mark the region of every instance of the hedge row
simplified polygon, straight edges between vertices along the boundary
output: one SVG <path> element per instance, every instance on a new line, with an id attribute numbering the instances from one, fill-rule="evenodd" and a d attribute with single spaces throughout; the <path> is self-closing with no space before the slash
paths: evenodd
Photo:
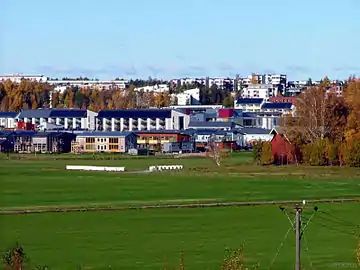
<path id="1" fill-rule="evenodd" d="M 314 143 L 306 144 L 299 147 L 299 156 L 296 157 L 298 163 L 313 166 L 341 166 L 360 167 L 360 141 L 355 140 L 339 143 L 333 142 L 327 139 L 323 139 Z M 258 142 L 253 149 L 254 159 L 258 164 L 265 165 L 274 164 L 274 156 L 272 152 L 271 142 Z"/>

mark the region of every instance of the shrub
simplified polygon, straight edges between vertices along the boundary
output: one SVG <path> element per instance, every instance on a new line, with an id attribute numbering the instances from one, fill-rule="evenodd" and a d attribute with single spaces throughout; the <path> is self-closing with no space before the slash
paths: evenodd
<path id="1" fill-rule="evenodd" d="M 271 142 L 263 142 L 262 144 L 260 156 L 260 161 L 262 165 L 266 165 L 273 164 L 274 162 L 274 158 L 272 152 L 272 147 Z"/>
<path id="2" fill-rule="evenodd" d="M 360 141 L 352 140 L 350 141 L 344 142 L 341 146 L 341 152 L 342 158 L 345 163 L 345 165 L 352 167 L 360 167 Z"/>
<path id="3" fill-rule="evenodd" d="M 339 163 L 339 149 L 338 145 L 330 140 L 326 140 L 326 154 L 327 164 L 330 165 L 338 165 Z"/>

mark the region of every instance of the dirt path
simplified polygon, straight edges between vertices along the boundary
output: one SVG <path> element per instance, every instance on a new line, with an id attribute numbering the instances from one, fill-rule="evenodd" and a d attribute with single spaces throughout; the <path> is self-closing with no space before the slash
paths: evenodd
<path id="1" fill-rule="evenodd" d="M 294 207 L 297 205 L 301 205 L 303 201 L 291 200 L 287 200 L 283 201 L 273 201 L 251 202 L 229 202 L 207 203 L 179 204 L 154 204 L 133 206 L 105 207 L 51 207 L 39 209 L 28 209 L 6 210 L 0 210 L 0 214 L 14 215 L 15 214 L 24 214 L 47 213 L 52 213 L 75 212 L 91 212 L 120 211 L 131 210 L 154 209 L 160 209 L 183 208 L 194 208 L 217 207 L 235 207 L 248 206 L 283 205 L 293 205 Z M 323 203 L 335 203 L 356 202 L 360 202 L 360 198 L 336 198 L 332 199 L 321 199 L 307 200 L 306 203 L 308 204 Z"/>

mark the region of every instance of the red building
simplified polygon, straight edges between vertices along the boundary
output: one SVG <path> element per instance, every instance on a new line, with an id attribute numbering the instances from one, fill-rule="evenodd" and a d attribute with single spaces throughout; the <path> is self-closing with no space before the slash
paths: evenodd
<path id="1" fill-rule="evenodd" d="M 298 148 L 291 144 L 284 134 L 275 134 L 271 142 L 272 148 L 272 154 L 274 158 L 274 163 L 278 165 L 297 164 L 300 160 L 300 152 Z"/>

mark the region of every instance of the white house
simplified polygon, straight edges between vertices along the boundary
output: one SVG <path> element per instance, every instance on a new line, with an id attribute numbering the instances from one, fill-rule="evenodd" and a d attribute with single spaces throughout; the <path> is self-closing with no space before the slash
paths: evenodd
<path id="1" fill-rule="evenodd" d="M 97 117 L 97 130 L 110 131 L 127 131 L 150 130 L 183 130 L 187 128 L 190 120 L 190 116 L 180 111 L 168 109 L 130 109 L 126 110 L 104 110 L 100 111 Z"/>
<path id="2" fill-rule="evenodd" d="M 240 131 L 243 135 L 242 147 L 243 146 L 248 146 L 257 141 L 272 141 L 270 140 L 274 137 L 273 136 L 271 133 L 271 129 L 255 128 L 249 128 L 243 127 L 245 128 L 241 128 Z"/>
<path id="3" fill-rule="evenodd" d="M 95 130 L 95 118 L 97 113 L 89 110 L 71 109 L 38 109 L 36 110 L 25 110 L 21 111 L 17 118 L 18 122 L 19 121 L 29 122 L 36 125 L 41 125 L 46 122 L 56 124 L 54 125 L 62 126 L 66 129 L 76 129 Z"/>

